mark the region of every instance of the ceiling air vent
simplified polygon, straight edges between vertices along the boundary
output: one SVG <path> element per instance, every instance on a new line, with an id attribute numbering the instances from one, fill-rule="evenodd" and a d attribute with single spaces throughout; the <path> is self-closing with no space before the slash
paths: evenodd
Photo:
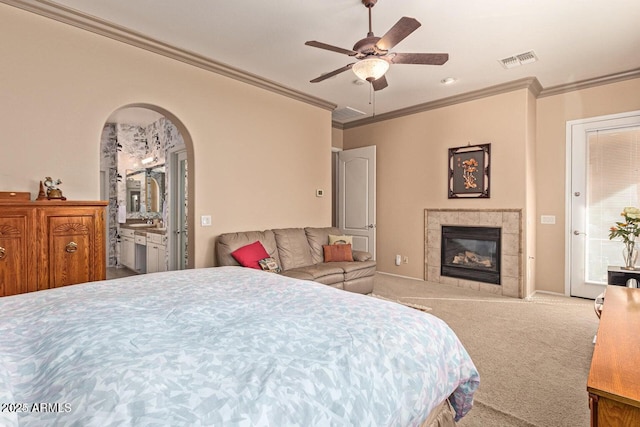
<path id="1" fill-rule="evenodd" d="M 515 55 L 505 58 L 498 60 L 504 68 L 508 69 L 531 63 L 536 62 L 538 59 L 534 51 L 529 51 Z"/>
<path id="2" fill-rule="evenodd" d="M 344 107 L 346 108 L 337 109 L 332 112 L 332 119 L 340 122 L 351 119 L 365 115 L 367 114 L 363 112 L 350 107 Z"/>
<path id="3" fill-rule="evenodd" d="M 533 51 L 528 51 L 530 52 L 527 52 L 516 55 L 516 57 L 520 62 L 522 65 L 530 63 L 535 62 L 537 61 L 537 57 Z"/>

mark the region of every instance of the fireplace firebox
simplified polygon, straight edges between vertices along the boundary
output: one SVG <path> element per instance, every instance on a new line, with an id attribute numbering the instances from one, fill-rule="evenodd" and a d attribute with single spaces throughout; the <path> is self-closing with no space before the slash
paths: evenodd
<path id="1" fill-rule="evenodd" d="M 489 227 L 455 226 L 442 226 L 441 259 L 441 275 L 493 284 L 500 284 L 501 228 Z"/>

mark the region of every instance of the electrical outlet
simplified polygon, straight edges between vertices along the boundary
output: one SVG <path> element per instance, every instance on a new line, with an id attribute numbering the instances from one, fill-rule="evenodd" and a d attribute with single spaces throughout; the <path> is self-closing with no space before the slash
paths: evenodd
<path id="1" fill-rule="evenodd" d="M 403 264 L 408 264 L 409 262 L 408 256 L 404 256 L 402 260 L 403 262 Z"/>

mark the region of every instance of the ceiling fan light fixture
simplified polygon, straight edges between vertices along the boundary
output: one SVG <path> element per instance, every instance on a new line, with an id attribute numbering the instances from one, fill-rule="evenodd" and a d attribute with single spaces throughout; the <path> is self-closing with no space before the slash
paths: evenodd
<path id="1" fill-rule="evenodd" d="M 371 82 L 383 76 L 388 71 L 390 64 L 382 58 L 368 58 L 359 61 L 352 65 L 352 69 L 357 77 L 363 80 Z"/>

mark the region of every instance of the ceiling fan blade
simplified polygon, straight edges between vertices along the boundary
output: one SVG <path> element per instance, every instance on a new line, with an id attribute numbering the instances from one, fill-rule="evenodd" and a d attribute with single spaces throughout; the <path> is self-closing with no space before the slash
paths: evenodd
<path id="1" fill-rule="evenodd" d="M 411 64 L 434 65 L 442 65 L 448 61 L 449 55 L 445 53 L 397 53 L 389 56 L 390 60 L 393 64 Z"/>
<path id="2" fill-rule="evenodd" d="M 421 26 L 420 22 L 413 18 L 407 17 L 403 17 L 375 44 L 380 50 L 387 51 L 391 49 L 415 30 Z"/>
<path id="3" fill-rule="evenodd" d="M 374 91 L 378 91 L 383 89 L 387 87 L 388 83 L 384 74 L 382 77 L 380 77 L 372 82 L 372 84 Z"/>
<path id="4" fill-rule="evenodd" d="M 345 66 L 328 73 L 322 75 L 310 81 L 312 83 L 320 82 L 352 68 L 353 64 L 354 63 L 352 63 Z"/>
<path id="5" fill-rule="evenodd" d="M 349 49 L 345 49 L 316 41 L 306 41 L 305 45 L 319 48 L 339 53 L 345 54 L 350 56 L 354 56 L 358 54 L 358 52 Z"/>

